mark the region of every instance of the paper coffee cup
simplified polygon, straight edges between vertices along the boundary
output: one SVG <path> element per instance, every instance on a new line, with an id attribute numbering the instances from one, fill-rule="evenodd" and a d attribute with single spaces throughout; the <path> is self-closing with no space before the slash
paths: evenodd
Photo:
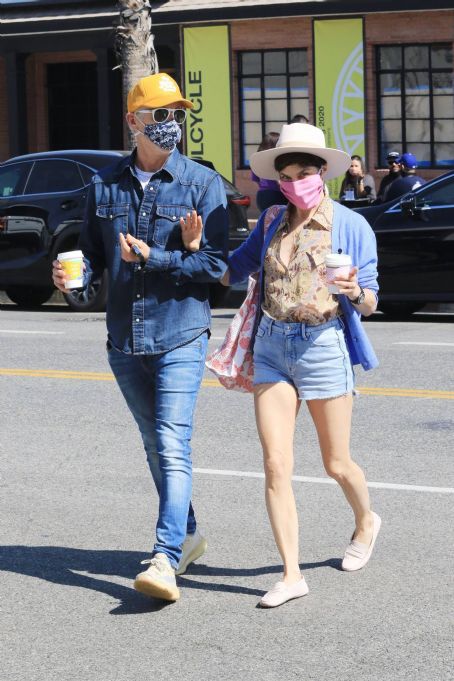
<path id="1" fill-rule="evenodd" d="M 351 256 L 347 254 L 332 253 L 325 256 L 326 274 L 326 279 L 328 287 L 328 292 L 338 294 L 340 289 L 332 282 L 339 278 L 347 278 L 350 274 L 352 263 Z"/>
<path id="2" fill-rule="evenodd" d="M 74 251 L 66 252 L 58 254 L 57 258 L 61 265 L 66 275 L 65 288 L 70 289 L 79 288 L 83 287 L 83 253 L 79 249 Z"/>

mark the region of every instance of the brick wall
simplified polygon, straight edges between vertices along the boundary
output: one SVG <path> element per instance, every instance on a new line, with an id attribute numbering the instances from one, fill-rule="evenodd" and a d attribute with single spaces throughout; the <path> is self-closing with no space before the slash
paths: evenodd
<path id="1" fill-rule="evenodd" d="M 294 19 L 283 19 L 277 21 L 273 19 L 233 22 L 231 26 L 231 47 L 232 51 L 233 133 L 234 164 L 235 174 L 234 182 L 241 191 L 251 197 L 251 207 L 249 211 L 251 217 L 255 216 L 257 212 L 255 201 L 257 186 L 250 178 L 250 172 L 246 170 L 239 170 L 239 152 L 240 144 L 239 133 L 238 66 L 237 52 L 256 49 L 303 48 L 308 49 L 308 64 L 312 64 L 312 24 L 309 18 L 299 17 Z M 309 73 L 309 110 L 312 111 L 313 101 L 313 92 L 312 73 Z"/>
<path id="2" fill-rule="evenodd" d="M 377 168 L 378 162 L 377 137 L 376 80 L 375 47 L 379 45 L 417 43 L 433 44 L 439 42 L 449 42 L 454 43 L 454 11 L 426 11 L 412 13 L 372 14 L 365 17 L 365 44 L 366 102 L 366 151 L 371 174 L 375 176 L 378 188 L 379 180 L 386 174 L 386 170 Z M 443 171 L 422 169 L 417 173 L 428 180 L 437 176 Z"/>
<path id="3" fill-rule="evenodd" d="M 377 168 L 377 129 L 375 66 L 375 45 L 411 42 L 431 43 L 440 42 L 454 42 L 454 11 L 448 11 L 387 13 L 366 15 L 365 19 L 366 127 L 366 153 L 370 172 L 375 178 L 377 187 L 386 170 Z M 311 18 L 298 17 L 290 19 L 278 20 L 260 20 L 232 22 L 231 33 L 233 87 L 233 121 L 235 182 L 239 189 L 250 196 L 252 200 L 250 212 L 251 218 L 257 214 L 255 203 L 256 184 L 250 180 L 249 171 L 239 170 L 239 150 L 237 52 L 249 49 L 307 48 L 309 69 L 309 110 L 313 109 L 312 48 L 312 22 Z M 421 170 L 421 175 L 429 179 L 440 174 L 440 170 Z"/>

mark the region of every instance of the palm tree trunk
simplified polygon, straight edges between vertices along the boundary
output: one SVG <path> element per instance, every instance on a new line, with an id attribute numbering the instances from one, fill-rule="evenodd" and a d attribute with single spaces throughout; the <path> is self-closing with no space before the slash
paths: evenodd
<path id="1" fill-rule="evenodd" d="M 115 42 L 115 47 L 119 64 L 117 68 L 122 68 L 123 108 L 126 113 L 127 93 L 140 78 L 155 73 L 159 72 L 157 57 L 154 47 L 154 36 L 151 32 L 152 23 L 151 12 L 151 6 L 149 0 L 119 0 L 120 21 L 116 27 Z M 128 138 L 128 145 L 131 150 L 134 145 L 134 139 L 130 132 Z"/>

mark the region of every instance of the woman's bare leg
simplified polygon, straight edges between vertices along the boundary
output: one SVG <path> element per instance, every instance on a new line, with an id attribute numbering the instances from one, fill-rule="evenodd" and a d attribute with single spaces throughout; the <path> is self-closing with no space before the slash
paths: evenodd
<path id="1" fill-rule="evenodd" d="M 265 477 L 265 495 L 267 509 L 275 540 L 284 564 L 284 582 L 291 584 L 301 579 L 298 554 L 298 520 L 291 479 L 293 471 L 293 441 L 296 417 L 300 405 L 295 388 L 286 382 L 270 384 L 261 384 L 255 387 L 255 410 L 257 427 L 263 450 Z"/>
<path id="2" fill-rule="evenodd" d="M 368 545 L 372 541 L 373 527 L 373 518 L 371 513 L 368 489 L 363 471 L 350 457 L 350 443 L 352 404 L 352 394 L 335 398 L 327 399 L 311 400 L 307 402 L 310 413 L 316 427 L 324 465 L 327 474 L 339 483 L 354 513 L 356 528 L 354 537 L 357 541 Z"/>

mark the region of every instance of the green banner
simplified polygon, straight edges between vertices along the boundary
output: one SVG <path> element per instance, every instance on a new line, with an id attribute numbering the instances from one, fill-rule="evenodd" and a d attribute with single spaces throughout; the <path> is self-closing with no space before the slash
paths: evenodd
<path id="1" fill-rule="evenodd" d="M 314 67 L 315 89 L 315 124 L 324 131 L 327 146 L 343 150 L 351 155 L 358 154 L 364 158 L 365 151 L 364 92 L 364 84 L 363 23 L 361 18 L 356 19 L 314 20 Z M 333 199 L 338 199 L 342 180 L 342 176 L 328 182 L 330 193 Z"/>
<path id="2" fill-rule="evenodd" d="M 232 150 L 229 34 L 227 26 L 206 26 L 183 28 L 184 50 L 185 96 L 194 103 L 194 108 L 189 113 L 185 126 L 187 155 L 192 158 L 202 158 L 212 162 L 217 171 L 232 181 Z"/>

